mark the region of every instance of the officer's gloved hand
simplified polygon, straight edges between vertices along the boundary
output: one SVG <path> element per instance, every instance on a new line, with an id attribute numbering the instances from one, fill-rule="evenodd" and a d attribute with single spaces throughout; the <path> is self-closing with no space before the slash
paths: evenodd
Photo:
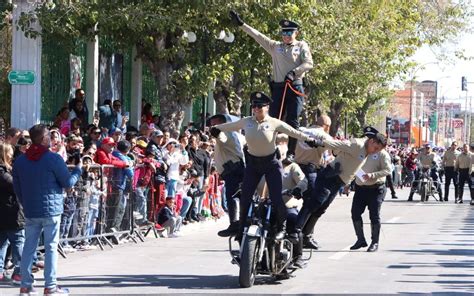
<path id="1" fill-rule="evenodd" d="M 322 147 L 324 147 L 324 144 L 322 139 L 318 138 L 314 139 L 312 139 L 304 142 L 307 144 L 307 145 L 313 148 Z"/>
<path id="2" fill-rule="evenodd" d="M 304 196 L 302 196 L 302 192 L 300 188 L 298 187 L 296 187 L 292 189 L 291 193 L 296 199 L 300 199 Z"/>
<path id="3" fill-rule="evenodd" d="M 221 131 L 221 130 L 215 127 L 211 127 L 210 132 L 211 136 L 212 136 L 216 138 L 218 137 Z"/>
<path id="4" fill-rule="evenodd" d="M 295 72 L 293 70 L 289 72 L 288 72 L 285 77 L 285 81 L 293 82 L 295 80 L 295 76 L 296 76 Z"/>
<path id="5" fill-rule="evenodd" d="M 245 23 L 244 22 L 240 16 L 236 11 L 232 10 L 229 13 L 229 15 L 233 23 L 237 26 L 241 26 Z"/>

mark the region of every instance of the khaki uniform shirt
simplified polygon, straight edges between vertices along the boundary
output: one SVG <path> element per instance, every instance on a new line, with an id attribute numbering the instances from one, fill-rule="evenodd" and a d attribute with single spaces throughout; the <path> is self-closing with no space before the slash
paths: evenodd
<path id="1" fill-rule="evenodd" d="M 239 162 L 244 159 L 243 152 L 243 146 L 245 141 L 241 135 L 237 132 L 221 132 L 216 139 L 216 143 L 214 153 L 214 160 L 218 173 L 221 174 L 224 170 L 223 166 L 226 162 L 230 161 L 235 162 Z"/>
<path id="2" fill-rule="evenodd" d="M 354 139 L 350 141 L 346 141 L 330 140 L 322 140 L 326 148 L 332 149 L 337 155 L 334 161 L 329 164 L 334 168 L 335 163 L 339 163 L 342 171 L 339 175 L 341 179 L 345 184 L 349 184 L 354 177 L 356 172 L 363 166 L 367 158 L 365 147 L 365 139 Z"/>
<path id="3" fill-rule="evenodd" d="M 240 28 L 254 39 L 271 55 L 273 64 L 273 80 L 276 82 L 283 82 L 288 72 L 293 71 L 295 72 L 295 79 L 302 79 L 307 71 L 311 70 L 313 67 L 313 62 L 310 50 L 308 44 L 304 41 L 295 41 L 293 44 L 287 45 L 282 42 L 273 40 L 264 35 L 255 29 L 246 24 L 245 24 Z"/>
<path id="4" fill-rule="evenodd" d="M 435 159 L 435 154 L 432 152 L 431 151 L 428 155 L 424 150 L 421 154 L 420 152 L 419 158 L 418 156 L 421 166 L 424 168 L 430 168 Z"/>
<path id="5" fill-rule="evenodd" d="M 469 169 L 471 172 L 472 170 L 473 158 L 474 158 L 473 154 L 469 152 L 467 154 L 463 152 L 458 157 L 456 163 L 456 169 Z"/>
<path id="6" fill-rule="evenodd" d="M 313 164 L 317 167 L 320 167 L 324 165 L 323 154 L 328 149 L 324 147 L 312 148 L 302 141 L 298 141 L 295 151 L 295 161 L 299 164 L 307 165 L 308 164 Z M 314 127 L 312 128 L 300 128 L 299 130 L 306 134 L 312 138 L 332 139 L 332 137 L 324 131 L 322 127 Z"/>
<path id="7" fill-rule="evenodd" d="M 303 172 L 299 166 L 295 163 L 291 163 L 283 168 L 282 181 L 282 189 L 285 190 L 289 189 L 293 189 L 297 187 L 301 189 L 301 193 L 307 190 L 308 182 Z M 292 208 L 296 207 L 301 208 L 303 201 L 302 199 L 299 200 L 291 196 L 283 195 L 282 197 L 287 208 Z M 265 184 L 265 177 L 262 177 L 257 187 L 257 191 L 262 197 Z M 268 196 L 268 189 L 264 197 L 267 198 Z"/>
<path id="8" fill-rule="evenodd" d="M 459 152 L 455 151 L 457 150 L 452 151 L 451 149 L 448 149 L 445 153 L 443 157 L 442 164 L 443 167 L 455 167 L 457 158 L 459 156 Z"/>
<path id="9" fill-rule="evenodd" d="M 361 168 L 369 177 L 368 181 L 363 182 L 358 178 L 356 178 L 356 184 L 360 186 L 368 186 L 378 184 L 384 184 L 385 182 L 386 176 L 390 175 L 393 169 L 390 156 L 387 151 L 383 150 L 381 152 L 373 154 L 368 156 L 366 162 Z"/>
<path id="10" fill-rule="evenodd" d="M 304 141 L 311 140 L 308 136 L 296 130 L 281 120 L 267 116 L 259 123 L 254 116 L 241 118 L 239 121 L 227 123 L 215 126 L 217 128 L 224 132 L 235 131 L 242 129 L 245 133 L 245 137 L 248 147 L 248 152 L 253 156 L 261 157 L 270 155 L 275 152 L 276 148 L 275 140 L 278 132 L 287 134 L 289 136 Z"/>

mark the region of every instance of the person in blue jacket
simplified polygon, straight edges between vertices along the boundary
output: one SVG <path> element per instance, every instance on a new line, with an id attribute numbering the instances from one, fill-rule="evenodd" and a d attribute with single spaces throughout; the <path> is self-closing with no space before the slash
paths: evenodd
<path id="1" fill-rule="evenodd" d="M 134 171 L 130 164 L 127 168 L 113 168 L 113 177 L 111 181 L 113 188 L 113 194 L 111 194 L 107 200 L 107 204 L 110 216 L 108 214 L 108 222 L 110 222 L 110 230 L 114 232 L 120 230 L 125 212 L 129 190 L 127 190 L 127 183 L 129 187 L 133 178 Z M 113 156 L 127 163 L 131 163 L 133 161 L 126 155 L 129 153 L 131 146 L 128 141 L 122 140 L 117 143 L 117 148 L 112 153 Z"/>
<path id="2" fill-rule="evenodd" d="M 33 286 L 32 265 L 41 232 L 44 232 L 45 260 L 44 278 L 45 282 L 44 295 L 55 294 L 67 294 L 67 289 L 62 289 L 57 285 L 56 274 L 58 257 L 57 252 L 59 237 L 60 220 L 63 210 L 64 190 L 73 187 L 80 177 L 82 172 L 82 164 L 79 158 L 76 162 L 76 166 L 70 173 L 63 159 L 59 154 L 49 151 L 50 141 L 50 133 L 45 125 L 39 124 L 32 127 L 29 131 L 32 142 L 26 153 L 18 157 L 14 163 L 12 171 L 14 190 L 23 208 L 25 217 L 25 241 L 20 268 L 22 277 L 20 294 L 35 293 Z"/>

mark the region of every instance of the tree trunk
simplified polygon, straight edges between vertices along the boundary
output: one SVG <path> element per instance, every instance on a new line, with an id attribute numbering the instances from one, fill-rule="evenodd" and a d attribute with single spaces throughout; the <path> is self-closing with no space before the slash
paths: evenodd
<path id="1" fill-rule="evenodd" d="M 229 113 L 228 104 L 228 93 L 229 95 L 228 87 L 227 83 L 224 83 L 220 81 L 218 81 L 217 80 L 215 89 L 213 93 L 214 99 L 216 103 L 216 113 L 219 114 L 227 114 Z"/>
<path id="2" fill-rule="evenodd" d="M 343 105 L 343 103 L 339 102 L 332 101 L 330 106 L 330 110 L 328 115 L 331 119 L 331 125 L 330 129 L 329 134 L 334 137 L 337 133 L 341 124 L 341 117 Z"/>

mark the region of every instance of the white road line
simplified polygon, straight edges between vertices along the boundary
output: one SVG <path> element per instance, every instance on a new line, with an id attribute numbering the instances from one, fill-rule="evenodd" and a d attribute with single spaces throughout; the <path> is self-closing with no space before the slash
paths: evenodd
<path id="1" fill-rule="evenodd" d="M 401 219 L 401 217 L 394 217 L 390 219 L 385 222 L 386 223 L 394 223 Z"/>
<path id="2" fill-rule="evenodd" d="M 328 258 L 332 260 L 339 260 L 349 253 L 351 245 L 350 245 L 338 252 L 334 254 L 329 257 Z"/>

